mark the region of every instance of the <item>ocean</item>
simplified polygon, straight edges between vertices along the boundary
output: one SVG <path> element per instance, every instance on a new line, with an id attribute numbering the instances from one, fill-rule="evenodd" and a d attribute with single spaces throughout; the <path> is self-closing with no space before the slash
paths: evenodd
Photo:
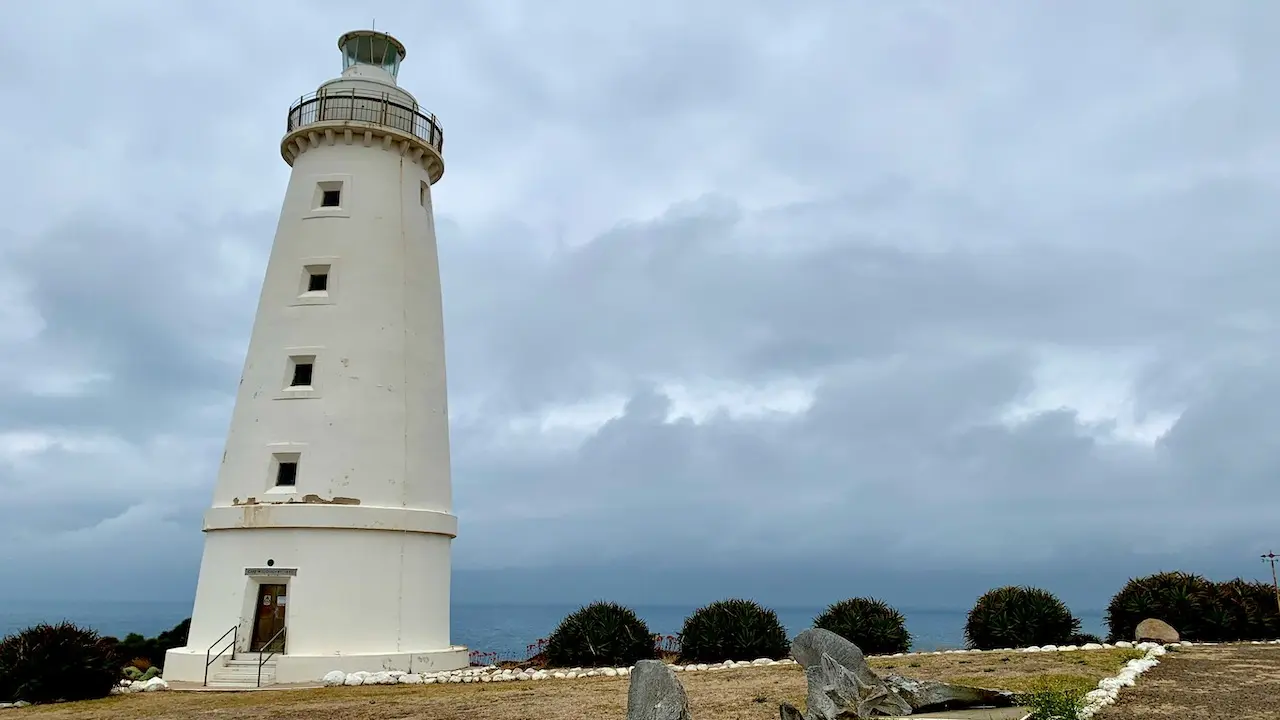
<path id="1" fill-rule="evenodd" d="M 0 635 L 7 635 L 37 623 L 67 620 L 95 629 L 101 634 L 120 638 L 135 632 L 151 638 L 190 616 L 191 603 L 164 601 L 130 602 L 73 602 L 18 603 L 0 600 Z M 459 604 L 452 608 L 452 641 L 473 650 L 498 654 L 501 659 L 523 659 L 528 646 L 549 635 L 564 616 L 577 609 L 578 605 L 493 605 Z M 967 610 L 913 610 L 901 608 L 914 639 L 914 650 L 926 651 L 964 647 L 963 631 Z M 654 606 L 638 605 L 633 607 L 654 633 L 675 635 L 694 606 Z M 774 607 L 791 637 L 810 626 L 814 617 L 822 611 L 822 607 Z M 1082 631 L 1104 636 L 1105 630 L 1102 612 L 1078 613 L 1082 623 Z"/>

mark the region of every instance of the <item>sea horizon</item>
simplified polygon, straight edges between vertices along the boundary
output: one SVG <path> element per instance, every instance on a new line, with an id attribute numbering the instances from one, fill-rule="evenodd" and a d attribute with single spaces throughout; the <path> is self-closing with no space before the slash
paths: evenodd
<path id="1" fill-rule="evenodd" d="M 20 601 L 0 600 L 0 635 L 8 635 L 35 624 L 67 620 L 94 629 L 101 635 L 121 638 L 134 632 L 151 638 L 191 616 L 192 602 L 175 600 L 133 601 Z M 525 659 L 529 646 L 550 635 L 562 618 L 592 600 L 581 603 L 522 603 L 482 602 L 454 603 L 451 608 L 451 641 L 475 651 L 495 654 L 502 660 Z M 924 651 L 964 647 L 963 628 L 969 609 L 943 608 L 917 608 L 898 606 L 913 637 L 913 650 Z M 703 604 L 654 603 L 628 605 L 643 619 L 654 634 L 673 635 L 679 631 L 685 617 Z M 808 627 L 826 605 L 771 606 L 791 637 Z M 1104 636 L 1103 610 L 1077 611 L 1084 632 Z"/>

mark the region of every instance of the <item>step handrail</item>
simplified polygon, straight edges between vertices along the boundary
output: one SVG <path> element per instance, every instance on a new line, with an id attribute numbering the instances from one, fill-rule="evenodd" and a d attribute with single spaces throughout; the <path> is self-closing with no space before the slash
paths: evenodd
<path id="1" fill-rule="evenodd" d="M 210 645 L 206 652 L 206 659 L 203 686 L 207 686 L 209 666 L 230 648 L 234 648 L 238 637 L 238 623 L 224 633 L 220 638 Z M 222 642 L 228 635 L 232 635 L 232 639 L 230 643 L 210 658 L 210 654 L 215 646 Z"/>
<path id="2" fill-rule="evenodd" d="M 286 628 L 282 627 L 275 635 L 264 644 L 259 651 L 257 686 L 261 688 L 261 680 L 262 668 L 265 663 L 278 652 L 274 650 L 264 656 L 264 654 L 277 638 L 281 639 L 281 648 L 283 644 Z"/>

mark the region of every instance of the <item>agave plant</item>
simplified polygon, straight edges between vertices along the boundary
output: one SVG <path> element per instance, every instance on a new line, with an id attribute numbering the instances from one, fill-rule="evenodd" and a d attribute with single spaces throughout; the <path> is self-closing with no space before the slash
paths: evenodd
<path id="1" fill-rule="evenodd" d="M 632 609 L 610 602 L 596 602 L 582 607 L 564 618 L 548 639 L 545 650 L 547 663 L 554 667 L 583 667 L 628 666 L 642 659 L 654 659 L 656 653 L 650 630 Z"/>
<path id="2" fill-rule="evenodd" d="M 680 656 L 684 661 L 696 663 L 730 660 L 751 660 L 759 658 L 781 659 L 789 653 L 789 643 L 786 633 L 775 612 L 749 600 L 730 599 L 712 603 L 695 611 L 684 622 L 678 637 Z"/>
<path id="3" fill-rule="evenodd" d="M 1105 616 L 1108 627 L 1108 638 L 1112 641 L 1132 639 L 1137 626 L 1143 619 L 1156 618 L 1168 623 L 1177 630 L 1182 638 L 1190 640 L 1215 640 L 1223 631 L 1224 623 L 1229 622 L 1219 604 L 1213 583 L 1198 575 L 1181 572 L 1163 572 L 1143 577 L 1130 579 L 1110 601 Z"/>
<path id="4" fill-rule="evenodd" d="M 120 676 L 120 660 L 113 645 L 107 642 L 94 631 L 65 622 L 56 625 L 44 624 L 36 625 L 0 641 L 0 702 L 23 700 L 33 703 L 101 698 L 108 695 Z"/>
<path id="5" fill-rule="evenodd" d="M 1024 586 L 1006 586 L 989 591 L 979 598 L 969 613 L 965 627 L 965 636 L 970 647 L 980 649 L 1068 644 L 1071 638 L 1080 631 L 1080 621 L 1073 616 L 1065 604 L 1053 594 L 1043 589 Z"/>
<path id="6" fill-rule="evenodd" d="M 883 601 L 873 598 L 853 598 L 840 601 L 831 605 L 814 620 L 814 627 L 831 631 L 855 644 L 866 654 L 889 654 L 909 651 L 912 638 L 905 626 L 905 619 L 901 613 Z"/>
<path id="7" fill-rule="evenodd" d="M 1217 639 L 1226 640 L 1259 640 L 1280 637 L 1280 611 L 1273 586 L 1258 582 L 1252 582 L 1237 578 L 1230 581 L 1216 584 L 1214 590 L 1217 596 L 1216 602 L 1226 616 L 1224 630 Z"/>

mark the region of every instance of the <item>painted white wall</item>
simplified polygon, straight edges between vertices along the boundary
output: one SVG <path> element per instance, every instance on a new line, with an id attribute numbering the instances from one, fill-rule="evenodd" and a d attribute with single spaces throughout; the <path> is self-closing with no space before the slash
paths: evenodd
<path id="1" fill-rule="evenodd" d="M 364 123 L 353 138 L 343 132 L 352 125 L 322 121 L 308 129 L 337 131 L 338 135 L 312 136 L 293 161 L 210 510 L 205 518 L 206 537 L 188 646 L 166 671 L 166 679 L 199 680 L 191 675 L 208 647 L 234 625 L 240 625 L 241 650 L 246 649 L 254 617 L 258 580 L 244 574 L 251 567 L 297 568 L 296 577 L 260 579 L 288 583 L 287 656 L 386 656 L 443 651 L 446 662 L 457 662 L 460 653 L 449 642 L 450 543 L 457 529 L 452 515 L 447 397 L 440 282 L 427 162 L 401 142 L 368 142 Z M 358 66 L 327 87 L 375 85 L 396 91 L 388 73 Z M 315 359 L 311 386 L 290 390 L 291 356 Z M 275 487 L 275 457 L 296 455 L 298 470 L 294 487 Z M 328 289 L 323 292 L 307 292 L 307 267 L 328 266 Z M 342 192 L 339 207 L 320 207 L 321 190 L 337 188 Z"/>

